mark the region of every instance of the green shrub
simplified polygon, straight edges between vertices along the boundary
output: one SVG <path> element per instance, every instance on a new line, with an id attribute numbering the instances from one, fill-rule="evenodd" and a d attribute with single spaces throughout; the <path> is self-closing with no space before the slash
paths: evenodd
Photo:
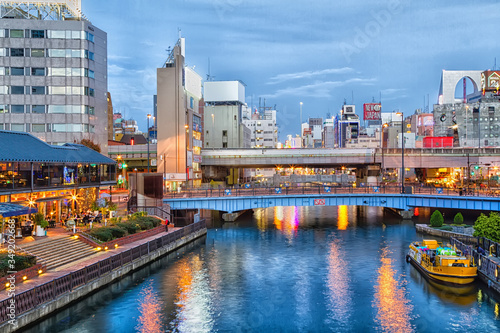
<path id="1" fill-rule="evenodd" d="M 453 231 L 453 227 L 448 225 L 443 225 L 445 226 L 438 227 L 434 227 L 434 229 L 446 231 Z"/>
<path id="2" fill-rule="evenodd" d="M 458 213 L 454 216 L 454 224 L 460 225 L 461 223 L 462 225 L 464 220 L 462 215 L 460 212 Z"/>
<path id="3" fill-rule="evenodd" d="M 473 237 L 484 237 L 496 242 L 500 242 L 500 215 L 496 212 L 490 212 L 489 216 L 482 214 L 476 219 L 474 226 L 474 232 Z"/>
<path id="4" fill-rule="evenodd" d="M 128 233 L 129 234 L 134 234 L 140 229 L 136 224 L 129 222 L 123 222 L 121 223 L 117 223 L 116 225 L 121 228 L 126 230 Z"/>
<path id="5" fill-rule="evenodd" d="M 444 219 L 442 213 L 438 210 L 437 210 L 431 215 L 430 222 L 431 227 L 440 227 L 443 225 L 444 221 Z"/>
<path id="6" fill-rule="evenodd" d="M 127 235 L 127 230 L 118 226 L 114 225 L 116 226 L 110 226 L 109 228 L 113 236 L 113 239 L 119 238 L 123 237 Z"/>
<path id="7" fill-rule="evenodd" d="M 7 252 L 2 252 L 4 253 L 0 253 L 0 277 L 7 276 L 7 271 L 20 271 L 27 268 L 34 266 L 36 263 L 36 257 L 28 255 L 27 256 L 21 255 L 16 255 L 12 258 L 9 257 Z M 15 260 L 15 268 L 10 267 L 8 260 Z"/>
<path id="8" fill-rule="evenodd" d="M 94 228 L 88 233 L 92 236 L 103 242 L 105 242 L 109 241 L 113 239 L 113 235 L 109 227 L 101 227 L 99 228 Z"/>

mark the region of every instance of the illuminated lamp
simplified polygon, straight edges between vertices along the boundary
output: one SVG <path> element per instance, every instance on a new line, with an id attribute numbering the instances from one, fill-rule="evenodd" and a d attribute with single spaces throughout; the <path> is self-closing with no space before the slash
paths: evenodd
<path id="1" fill-rule="evenodd" d="M 27 280 L 28 278 L 26 275 L 22 277 L 23 281 Z"/>
<path id="2" fill-rule="evenodd" d="M 7 289 L 10 285 L 11 284 L 7 282 L 5 285 L 5 286 Z"/>
<path id="3" fill-rule="evenodd" d="M 39 271 L 38 269 L 38 274 L 42 274 L 43 272 L 43 271 L 41 268 Z"/>
<path id="4" fill-rule="evenodd" d="M 115 244 L 114 247 L 117 248 L 118 248 L 118 244 Z"/>
<path id="5" fill-rule="evenodd" d="M 104 250 L 108 250 L 108 249 L 107 245 L 105 248 L 104 246 Z"/>

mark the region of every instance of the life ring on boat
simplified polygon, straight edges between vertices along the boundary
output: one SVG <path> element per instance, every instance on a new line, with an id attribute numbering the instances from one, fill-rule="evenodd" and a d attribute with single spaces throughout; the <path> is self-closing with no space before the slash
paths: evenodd
<path id="1" fill-rule="evenodd" d="M 411 260 L 410 256 L 408 255 L 406 255 L 406 261 L 408 264 Z"/>

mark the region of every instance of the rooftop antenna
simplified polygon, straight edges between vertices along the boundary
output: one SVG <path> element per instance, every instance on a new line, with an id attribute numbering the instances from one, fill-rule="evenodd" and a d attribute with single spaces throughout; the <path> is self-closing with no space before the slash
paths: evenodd
<path id="1" fill-rule="evenodd" d="M 180 40 L 181 36 L 181 30 L 182 29 L 178 28 L 178 37 Z"/>
<path id="2" fill-rule="evenodd" d="M 496 56 L 494 59 L 494 66 L 493 70 L 496 70 Z"/>
<path id="3" fill-rule="evenodd" d="M 351 104 L 354 104 L 354 97 L 353 90 L 351 91 L 352 95 L 352 99 Z"/>
<path id="4" fill-rule="evenodd" d="M 376 98 L 372 97 L 372 103 L 375 103 L 375 99 Z"/>

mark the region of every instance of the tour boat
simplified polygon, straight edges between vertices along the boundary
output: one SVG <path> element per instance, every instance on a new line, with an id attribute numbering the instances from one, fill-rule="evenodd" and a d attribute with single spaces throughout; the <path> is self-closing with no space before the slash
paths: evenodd
<path id="1" fill-rule="evenodd" d="M 455 285 L 466 285 L 473 282 L 477 275 L 477 267 L 472 266 L 470 259 L 458 250 L 448 247 L 443 247 L 435 240 L 424 240 L 421 242 L 414 242 L 409 245 L 410 249 L 408 254 L 405 259 L 410 262 L 430 280 L 444 284 Z"/>

